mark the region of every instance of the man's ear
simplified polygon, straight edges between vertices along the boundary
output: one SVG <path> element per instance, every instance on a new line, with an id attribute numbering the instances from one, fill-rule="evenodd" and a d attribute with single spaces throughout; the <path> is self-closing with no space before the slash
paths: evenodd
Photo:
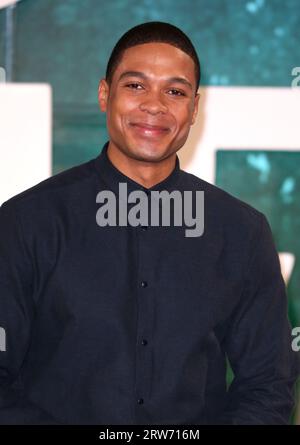
<path id="1" fill-rule="evenodd" d="M 98 91 L 98 98 L 100 109 L 102 112 L 106 112 L 107 106 L 107 101 L 109 93 L 109 87 L 107 82 L 105 79 L 101 79 L 99 84 Z"/>
<path id="2" fill-rule="evenodd" d="M 191 125 L 193 125 L 196 119 L 197 113 L 198 113 L 198 109 L 199 101 L 201 96 L 200 93 L 196 93 L 194 101 L 194 108 L 193 112 L 192 121 Z"/>

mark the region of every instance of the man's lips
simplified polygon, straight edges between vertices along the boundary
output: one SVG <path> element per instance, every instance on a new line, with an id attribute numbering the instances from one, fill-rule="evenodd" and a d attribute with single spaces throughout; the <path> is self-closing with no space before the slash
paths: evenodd
<path id="1" fill-rule="evenodd" d="M 168 131 L 169 129 L 170 128 L 158 125 L 154 125 L 146 123 L 140 122 L 131 122 L 130 125 L 136 127 L 142 131 L 143 131 L 146 133 L 159 133 Z"/>

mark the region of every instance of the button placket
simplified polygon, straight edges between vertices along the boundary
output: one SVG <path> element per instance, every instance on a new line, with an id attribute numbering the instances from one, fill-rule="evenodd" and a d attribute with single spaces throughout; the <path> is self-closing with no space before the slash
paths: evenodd
<path id="1" fill-rule="evenodd" d="M 152 351 L 150 347 L 151 331 L 153 324 L 153 310 L 152 285 L 150 273 L 153 268 L 151 261 L 151 253 L 152 243 L 149 234 L 149 226 L 140 224 L 137 228 L 138 256 L 139 260 L 138 273 L 138 288 L 137 292 L 138 304 L 138 322 L 137 329 L 136 358 L 136 375 L 135 396 L 139 405 L 145 404 L 151 387 L 152 369 Z"/>

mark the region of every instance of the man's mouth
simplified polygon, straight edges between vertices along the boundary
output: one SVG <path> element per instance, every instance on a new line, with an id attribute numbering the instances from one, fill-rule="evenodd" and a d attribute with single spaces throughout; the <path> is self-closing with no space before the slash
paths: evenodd
<path id="1" fill-rule="evenodd" d="M 154 125 L 142 122 L 131 122 L 130 125 L 131 126 L 140 134 L 146 136 L 160 136 L 165 133 L 169 131 L 169 128 L 164 126 L 158 125 Z"/>

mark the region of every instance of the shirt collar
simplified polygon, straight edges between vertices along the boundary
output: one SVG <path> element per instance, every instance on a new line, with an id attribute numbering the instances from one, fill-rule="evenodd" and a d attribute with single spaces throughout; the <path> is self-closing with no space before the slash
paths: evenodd
<path id="1" fill-rule="evenodd" d="M 166 190 L 171 191 L 176 184 L 179 176 L 180 168 L 180 164 L 179 159 L 176 153 L 176 161 L 175 166 L 172 172 L 163 180 L 150 188 L 147 188 L 128 177 L 115 167 L 110 160 L 107 154 L 107 152 L 109 141 L 104 144 L 102 151 L 95 159 L 95 163 L 96 169 L 101 178 L 107 185 L 111 190 L 118 194 L 119 188 L 119 183 L 126 183 L 128 193 L 137 190 L 141 190 L 147 193 L 151 192 L 153 190 Z"/>

